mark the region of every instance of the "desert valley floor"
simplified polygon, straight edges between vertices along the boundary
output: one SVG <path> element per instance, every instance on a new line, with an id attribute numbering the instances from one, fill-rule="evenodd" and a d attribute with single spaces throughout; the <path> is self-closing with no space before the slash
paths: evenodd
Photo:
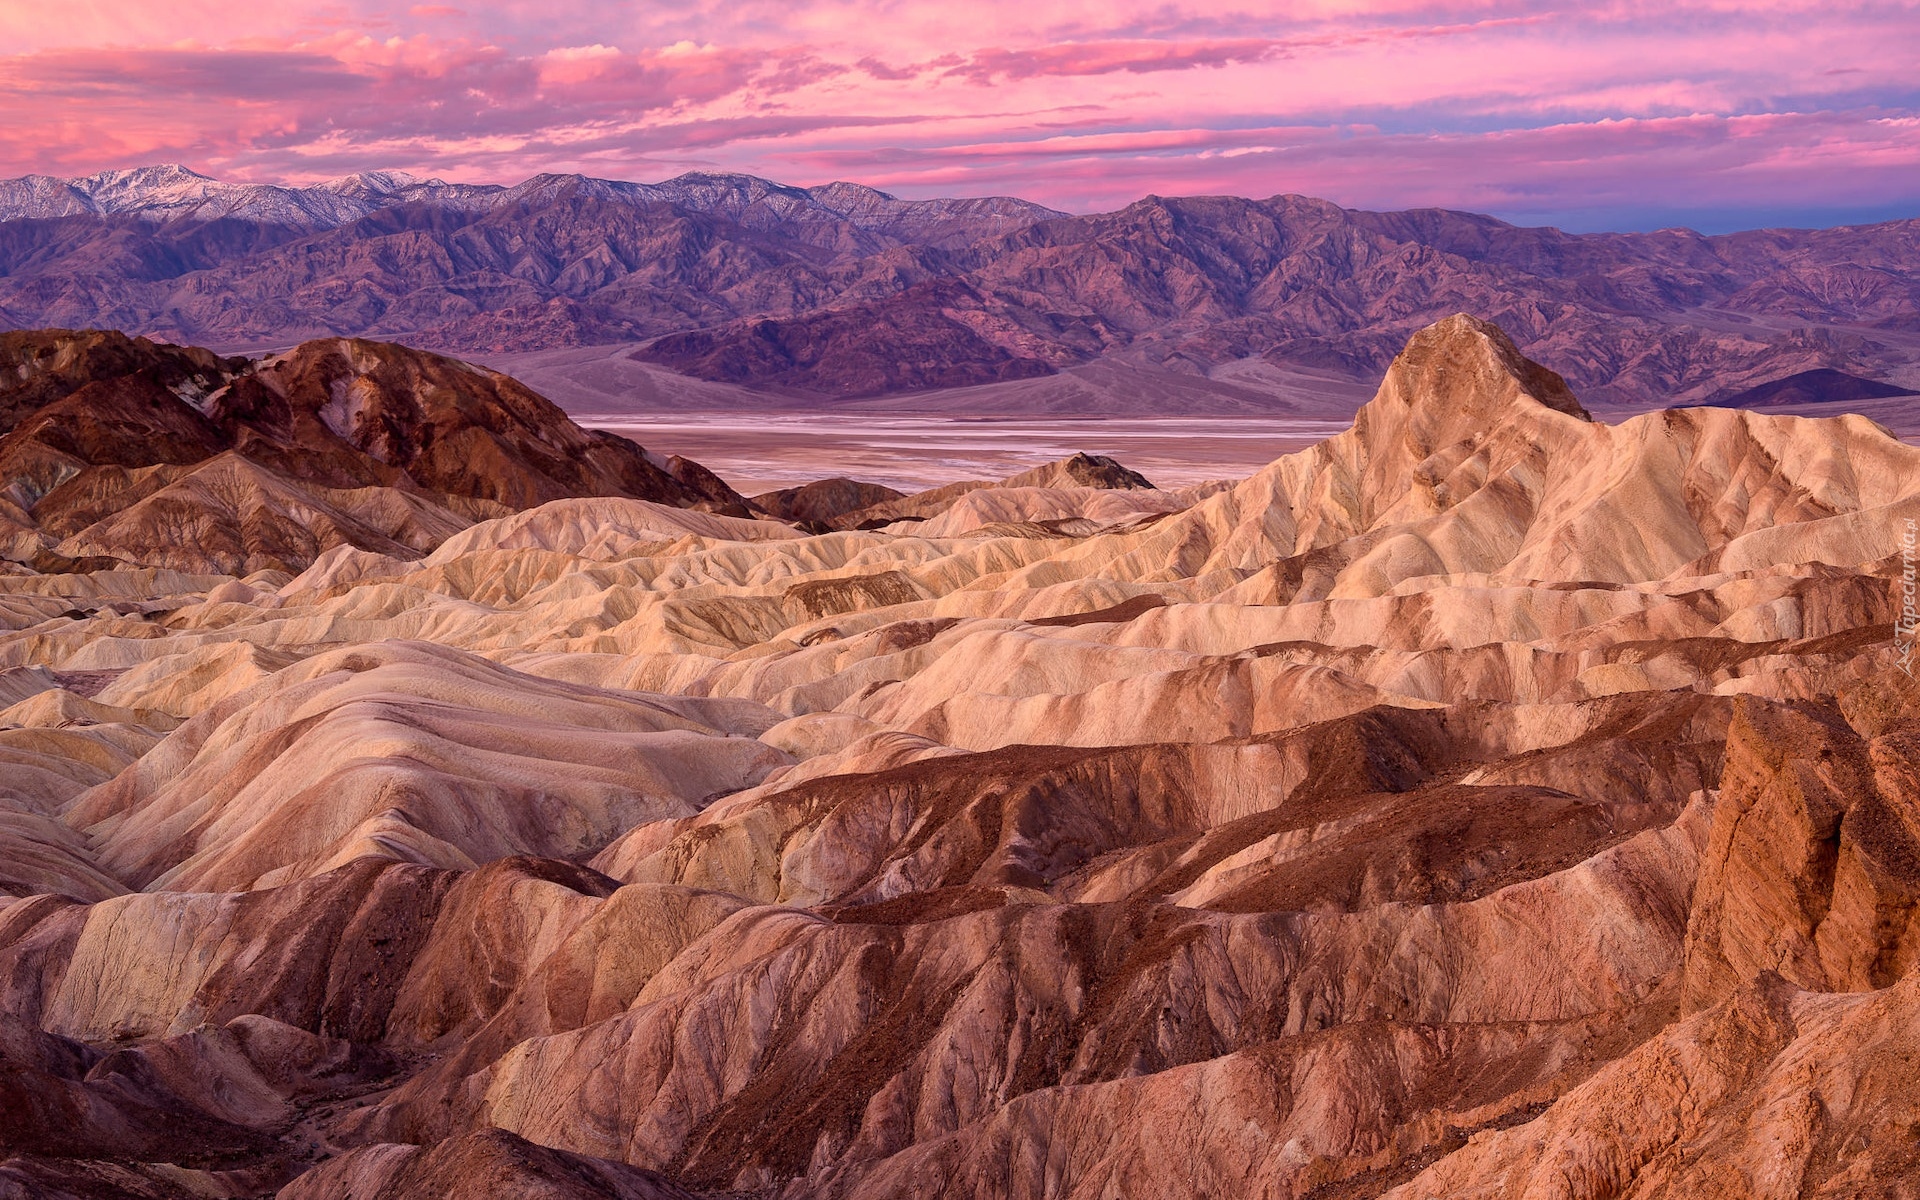
<path id="1" fill-rule="evenodd" d="M 486 356 L 481 359 L 557 402 L 581 425 L 613 431 L 647 446 L 698 460 L 745 494 L 799 486 L 831 471 L 913 492 L 965 479 L 1004 477 L 1080 451 L 1112 456 L 1164 487 L 1247 477 L 1283 454 L 1300 451 L 1346 429 L 1374 388 L 1340 372 L 1279 367 L 1260 358 L 1228 363 L 1190 374 L 1100 362 L 1041 378 L 862 400 L 781 399 L 733 385 L 683 377 L 636 360 L 633 345 L 617 345 Z M 1910 444 L 1920 444 L 1920 398 L 1903 396 L 1870 400 L 1767 403 L 1768 412 L 1807 417 L 1865 414 Z M 1597 419 L 1617 424 L 1654 407 L 1643 400 L 1596 410 Z"/>
<path id="2" fill-rule="evenodd" d="M 1297 417 L 1169 418 L 962 419 L 930 415 L 822 416 L 764 413 L 688 413 L 644 422 L 616 414 L 577 414 L 582 426 L 607 430 L 649 446 L 668 447 L 709 467 L 740 491 L 751 494 L 797 487 L 819 479 L 819 464 L 830 463 L 840 473 L 908 492 L 929 490 L 962 480 L 1010 477 L 1045 462 L 1089 452 L 1119 460 L 1160 486 L 1176 488 L 1249 476 L 1281 454 L 1309 447 L 1344 429 L 1349 422 Z"/>
<path id="3" fill-rule="evenodd" d="M 1870 420 L 1689 407 L 1600 420 L 1492 325 L 1457 315 L 1416 333 L 1349 426 L 1221 483 L 1045 448 L 1001 478 L 913 492 L 835 480 L 746 498 L 702 465 L 584 429 L 509 376 L 385 343 L 328 338 L 255 362 L 102 334 L 0 335 L 0 1176 L 0 1197 L 1054 1198 L 1245 1197 L 1298 1200 L 1920 1197 L 1920 700 L 1898 621 L 1920 512 L 1920 452 Z"/>

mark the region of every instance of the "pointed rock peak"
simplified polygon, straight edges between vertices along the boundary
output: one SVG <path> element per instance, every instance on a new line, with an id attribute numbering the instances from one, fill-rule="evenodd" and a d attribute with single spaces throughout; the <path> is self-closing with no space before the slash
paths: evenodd
<path id="1" fill-rule="evenodd" d="M 1500 327 L 1461 312 L 1437 322 L 1414 334 L 1389 368 L 1375 403 L 1389 399 L 1451 419 L 1495 420 L 1515 402 L 1531 402 L 1588 422 L 1593 420 L 1558 373 L 1525 357 Z"/>
<path id="2" fill-rule="evenodd" d="M 1155 485 L 1143 476 L 1108 456 L 1078 452 L 1068 458 L 1044 465 L 1007 478 L 999 485 L 1005 487 L 1088 487 L 1115 490 L 1154 489 Z"/>
<path id="3" fill-rule="evenodd" d="M 1528 453 L 1571 454 L 1582 430 L 1590 430 L 1592 420 L 1558 374 L 1525 358 L 1497 326 L 1460 313 L 1417 332 L 1391 364 L 1375 397 L 1362 407 L 1342 444 L 1357 450 L 1362 467 L 1360 499 L 1362 517 L 1369 522 L 1388 512 L 1434 511 L 1476 486 L 1462 480 L 1459 486 L 1435 491 L 1436 482 L 1481 448 L 1495 445 Z"/>
<path id="4" fill-rule="evenodd" d="M 415 185 L 446 186 L 440 180 L 423 180 L 405 171 L 393 170 L 374 170 L 355 173 L 329 180 L 317 185 L 316 189 L 351 195 L 389 195 Z"/>

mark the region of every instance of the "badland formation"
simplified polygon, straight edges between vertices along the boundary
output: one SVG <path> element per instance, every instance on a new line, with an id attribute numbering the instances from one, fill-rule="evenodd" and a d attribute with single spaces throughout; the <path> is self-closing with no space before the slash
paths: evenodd
<path id="1" fill-rule="evenodd" d="M 173 176 L 174 209 L 134 212 L 108 183 L 2 191 L 0 307 L 16 325 L 124 325 L 156 336 L 23 328 L 0 342 L 0 1196 L 43 1197 L 1201 1198 L 1915 1197 L 1920 1176 L 1920 687 L 1899 667 L 1920 453 L 1865 416 L 1784 416 L 1778 405 L 1851 399 L 1900 372 L 1915 317 L 1912 274 L 1859 264 L 1906 232 L 1572 238 L 1451 214 L 1361 214 L 1310 201 L 1151 200 L 1103 218 L 696 178 L 638 194 L 562 179 L 487 191 L 380 178 L 327 193 L 218 193 Z M 1097 454 L 913 494 L 841 477 L 747 497 L 698 464 L 578 425 L 535 389 L 487 366 L 405 346 L 602 337 L 611 328 L 652 366 L 750 385 L 784 401 L 1042 378 L 1097 361 L 1174 373 L 1259 356 L 1376 375 L 1347 431 L 1238 480 L 1172 490 Z M 1585 392 L 1726 401 L 1609 417 Z M 325 332 L 246 356 L 241 341 Z"/>

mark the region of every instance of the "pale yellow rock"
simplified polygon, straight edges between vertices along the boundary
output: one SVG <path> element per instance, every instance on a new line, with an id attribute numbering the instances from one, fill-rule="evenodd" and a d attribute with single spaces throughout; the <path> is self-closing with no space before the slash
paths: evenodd
<path id="1" fill-rule="evenodd" d="M 453 651 L 423 644 L 385 643 L 305 659 L 199 714 L 156 754 L 75 805 L 66 818 L 98 840 L 105 869 L 142 885 L 184 890 L 244 890 L 320 873 L 350 857 L 346 849 L 450 866 L 448 845 L 474 863 L 521 852 L 560 856 L 592 852 L 641 821 L 690 814 L 711 797 L 748 786 L 789 758 L 751 736 L 773 722 L 735 704 L 611 694 L 532 680 Z"/>
<path id="2" fill-rule="evenodd" d="M 124 708 L 87 699 L 63 688 L 53 688 L 0 711 L 0 727 L 51 728 L 79 728 L 107 724 L 125 724 L 138 726 L 157 733 L 171 730 L 179 725 L 179 719 L 159 710 Z"/>

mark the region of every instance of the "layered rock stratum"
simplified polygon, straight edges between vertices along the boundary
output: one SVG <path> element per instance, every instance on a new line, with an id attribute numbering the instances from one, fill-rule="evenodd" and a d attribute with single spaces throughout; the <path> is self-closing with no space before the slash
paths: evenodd
<path id="1" fill-rule="evenodd" d="M 1902 668 L 1903 559 L 1920 513 L 1920 453 L 1862 417 L 1815 420 L 1722 408 L 1659 411 L 1609 426 L 1491 324 L 1454 315 L 1414 335 L 1348 431 L 1231 485 L 1174 492 L 1089 457 L 945 494 L 871 501 L 849 480 L 738 517 L 630 494 L 540 496 L 627 452 L 592 442 L 519 453 L 524 495 L 480 495 L 423 443 L 440 407 L 395 426 L 398 363 L 470 405 L 507 382 L 368 344 L 328 342 L 228 383 L 214 358 L 132 343 L 154 388 L 207 395 L 160 420 L 113 377 L 92 427 L 72 401 L 111 369 L 22 418 L 0 448 L 12 488 L 63 453 L 89 471 L 227 470 L 300 481 L 298 446 L 372 490 L 500 504 L 452 530 L 409 516 L 368 544 L 341 537 L 297 569 L 100 554 L 170 528 L 36 550 L 0 583 L 0 1188 L 21 1196 L 1060 1197 L 1910 1197 L 1920 1185 L 1913 1061 L 1920 1052 L 1920 690 Z M 171 450 L 153 466 L 94 462 L 114 421 Z"/>

